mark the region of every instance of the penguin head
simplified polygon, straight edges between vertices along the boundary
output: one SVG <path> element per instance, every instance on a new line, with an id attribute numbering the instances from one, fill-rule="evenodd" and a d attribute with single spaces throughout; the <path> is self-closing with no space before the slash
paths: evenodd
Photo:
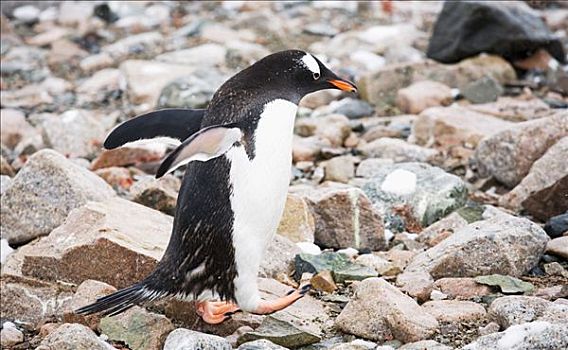
<path id="1" fill-rule="evenodd" d="M 326 89 L 337 89 L 350 92 L 357 92 L 356 86 L 350 81 L 340 78 L 314 56 L 301 50 L 286 50 L 269 55 L 254 64 L 249 68 L 257 83 L 264 88 L 278 89 L 284 94 L 289 94 L 289 100 L 298 100 L 310 93 Z"/>

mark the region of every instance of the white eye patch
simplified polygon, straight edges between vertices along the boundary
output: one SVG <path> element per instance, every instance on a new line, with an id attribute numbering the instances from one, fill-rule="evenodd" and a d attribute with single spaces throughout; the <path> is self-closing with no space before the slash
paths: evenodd
<path id="1" fill-rule="evenodd" d="M 307 54 L 302 57 L 301 62 L 313 73 L 318 75 L 318 77 L 320 73 L 320 69 L 318 64 L 314 57 L 310 54 Z"/>

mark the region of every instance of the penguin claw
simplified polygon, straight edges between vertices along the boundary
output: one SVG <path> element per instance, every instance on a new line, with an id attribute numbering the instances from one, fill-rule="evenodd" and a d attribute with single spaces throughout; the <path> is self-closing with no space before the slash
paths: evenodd
<path id="1" fill-rule="evenodd" d="M 300 296 L 301 294 L 302 296 L 306 294 L 307 294 L 308 291 L 311 290 L 312 286 L 311 284 L 307 284 L 303 286 L 299 289 Z"/>

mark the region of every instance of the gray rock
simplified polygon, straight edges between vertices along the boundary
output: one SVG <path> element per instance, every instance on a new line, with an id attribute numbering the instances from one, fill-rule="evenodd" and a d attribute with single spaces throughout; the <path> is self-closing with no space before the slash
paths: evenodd
<path id="1" fill-rule="evenodd" d="M 543 156 L 533 163 L 528 173 L 515 188 L 500 199 L 500 205 L 517 210 L 524 209 L 531 215 L 539 219 L 544 221 L 553 216 L 562 214 L 568 211 L 568 202 L 566 198 L 568 195 L 568 166 L 564 160 L 566 154 L 568 154 L 568 136 L 561 139 L 549 148 Z"/>
<path id="2" fill-rule="evenodd" d="M 169 334 L 164 345 L 164 350 L 190 350 L 194 349 L 207 350 L 231 350 L 232 348 L 229 342 L 223 338 L 213 335 L 197 332 L 182 328 L 178 328 Z"/>
<path id="3" fill-rule="evenodd" d="M 540 158 L 547 150 L 559 140 L 568 135 L 568 119 L 563 111 L 554 116 L 518 123 L 507 129 L 491 136 L 480 142 L 475 152 L 474 159 L 481 176 L 492 176 L 500 182 L 509 187 L 514 187 L 528 174 L 534 162 Z"/>
<path id="4" fill-rule="evenodd" d="M 341 331 L 376 341 L 383 341 L 395 338 L 404 342 L 413 342 L 426 339 L 432 336 L 438 327 L 438 323 L 435 318 L 426 312 L 411 298 L 405 295 L 381 278 L 369 278 L 358 285 L 354 296 L 336 319 L 336 325 Z"/>
<path id="5" fill-rule="evenodd" d="M 105 136 L 105 129 L 101 122 L 94 117 L 91 113 L 85 110 L 70 110 L 55 118 L 46 118 L 42 123 L 46 144 L 63 155 L 72 158 L 78 157 L 91 158 L 100 150 L 100 146 Z"/>
<path id="6" fill-rule="evenodd" d="M 380 173 L 383 166 L 388 165 L 394 163 L 392 159 L 378 158 L 369 158 L 361 161 L 357 167 L 356 173 L 356 177 L 371 178 L 375 176 Z"/>
<path id="7" fill-rule="evenodd" d="M 266 339 L 274 343 L 287 348 L 295 348 L 312 344 L 322 340 L 319 336 L 298 328 L 290 323 L 280 319 L 276 316 L 267 316 L 259 327 L 253 331 L 244 334 L 238 338 L 238 344 L 242 344 L 251 341 L 262 339 Z"/>
<path id="8" fill-rule="evenodd" d="M 568 329 L 565 325 L 559 324 L 554 324 L 542 321 L 536 321 L 513 326 L 502 332 L 492 334 L 480 337 L 476 341 L 465 346 L 461 350 L 478 350 L 495 349 L 497 344 L 498 348 L 512 350 L 532 350 L 563 349 L 568 347 Z"/>
<path id="9" fill-rule="evenodd" d="M 164 42 L 163 36 L 158 32 L 147 32 L 145 33 L 137 34 L 128 36 L 102 48 L 102 52 L 110 55 L 114 60 L 122 60 L 127 58 L 130 56 L 138 55 L 142 53 L 146 55 L 159 51 Z"/>
<path id="10" fill-rule="evenodd" d="M 175 328 L 170 320 L 165 316 L 149 312 L 139 306 L 135 306 L 122 314 L 101 319 L 99 328 L 101 333 L 105 334 L 111 341 L 124 341 L 130 348 L 144 350 L 161 350 L 163 339 Z"/>
<path id="11" fill-rule="evenodd" d="M 226 44 L 227 51 L 226 58 L 226 62 L 229 67 L 233 69 L 243 69 L 263 58 L 271 53 L 268 49 L 261 45 L 249 42 L 238 40 L 231 41 Z"/>
<path id="12" fill-rule="evenodd" d="M 92 330 L 85 326 L 78 324 L 71 324 L 67 323 L 58 327 L 43 340 L 40 345 L 48 347 L 50 349 L 73 350 L 113 350 L 114 347 L 100 339 Z"/>
<path id="13" fill-rule="evenodd" d="M 91 200 L 100 201 L 111 197 L 115 194 L 111 187 L 96 175 L 81 167 L 74 164 L 53 150 L 42 150 L 30 157 L 25 165 L 13 180 L 12 184 L 1 197 L 2 237 L 7 239 L 11 243 L 22 243 L 48 233 L 63 222 L 71 210 L 78 207 Z"/>
<path id="14" fill-rule="evenodd" d="M 498 286 L 503 293 L 508 294 L 531 292 L 534 290 L 534 286 L 532 284 L 510 276 L 506 276 L 497 274 L 491 274 L 493 275 L 478 276 L 474 278 L 477 283 L 493 286 Z"/>
<path id="15" fill-rule="evenodd" d="M 548 238 L 545 232 L 537 225 L 526 219 L 514 217 L 506 214 L 502 214 L 487 220 L 476 222 L 458 230 L 452 235 L 435 246 L 422 253 L 415 256 L 407 267 L 406 271 L 427 271 L 436 279 L 444 277 L 471 277 L 496 273 L 513 276 L 520 276 L 526 273 L 537 264 L 545 248 Z"/>
<path id="16" fill-rule="evenodd" d="M 410 214 L 419 224 L 424 226 L 429 225 L 464 205 L 467 197 L 467 189 L 465 184 L 459 177 L 446 173 L 439 168 L 420 163 L 402 163 L 383 166 L 380 172 L 376 175 L 362 188 L 374 205 L 385 218 L 387 223 L 391 224 L 391 231 L 394 227 L 393 222 L 410 220 L 402 218 L 393 210 L 397 207 L 407 207 Z"/>
<path id="17" fill-rule="evenodd" d="M 327 187 L 321 187 L 306 194 L 309 203 L 313 210 L 316 225 L 315 242 L 322 247 L 339 248 L 368 248 L 372 250 L 383 250 L 386 246 L 386 241 L 384 237 L 383 220 L 364 193 L 358 188 L 341 185 L 335 186 L 331 185 Z"/>
<path id="18" fill-rule="evenodd" d="M 306 272 L 315 274 L 324 271 L 328 271 L 332 272 L 334 281 L 340 283 L 347 281 L 359 281 L 371 277 L 376 277 L 377 273 L 374 269 L 364 265 L 354 263 L 344 254 L 332 252 L 324 252 L 318 255 L 303 253 L 296 255 L 295 260 L 295 276 L 296 280 L 300 280 L 302 274 Z"/>
<path id="19" fill-rule="evenodd" d="M 264 339 L 260 339 L 260 340 L 251 341 L 243 344 L 238 347 L 238 350 L 286 350 L 286 348 L 276 344 L 268 340 Z"/>
<path id="20" fill-rule="evenodd" d="M 348 97 L 343 99 L 336 102 L 332 102 L 329 106 L 333 113 L 341 114 L 344 115 L 350 119 L 356 119 L 373 115 L 374 109 L 371 105 L 366 102 L 361 100 Z"/>
<path id="21" fill-rule="evenodd" d="M 213 70 L 200 70 L 191 75 L 185 77 L 179 78 L 165 86 L 162 91 L 158 100 L 158 106 L 165 108 L 203 108 L 207 106 L 212 97 L 215 92 L 224 81 L 225 77 L 217 73 Z"/>
<path id="22" fill-rule="evenodd" d="M 461 92 L 466 99 L 475 104 L 486 103 L 496 101 L 497 99 L 504 91 L 503 87 L 496 80 L 489 76 L 487 76 L 480 79 L 470 83 L 463 87 Z"/>
<path id="23" fill-rule="evenodd" d="M 425 162 L 439 154 L 438 151 L 416 145 L 410 144 L 405 141 L 400 139 L 383 137 L 375 140 L 360 147 L 359 150 L 368 157 L 392 159 L 395 162 Z"/>
<path id="24" fill-rule="evenodd" d="M 516 325 L 534 321 L 541 317 L 550 306 L 551 302 L 538 297 L 522 296 L 505 296 L 496 299 L 492 302 L 488 310 L 490 318 L 499 324 L 502 329 L 506 329 L 513 325 Z"/>
<path id="25" fill-rule="evenodd" d="M 300 249 L 292 241 L 285 237 L 278 234 L 276 234 L 268 245 L 268 246 L 260 265 L 259 276 L 262 277 L 270 277 L 274 278 L 282 276 L 287 276 L 291 270 L 295 255 L 299 253 Z"/>
<path id="26" fill-rule="evenodd" d="M 41 240 L 22 247 L 9 257 L 8 262 L 13 258 L 21 263 L 21 273 L 25 276 L 33 277 L 45 281 L 63 281 L 78 284 L 87 279 L 98 280 L 120 288 L 136 283 L 150 274 L 163 254 L 171 234 L 172 217 L 123 199 L 113 198 L 103 202 L 89 202 L 82 207 L 72 210 L 64 223 Z M 44 266 L 51 266 L 47 270 Z"/>

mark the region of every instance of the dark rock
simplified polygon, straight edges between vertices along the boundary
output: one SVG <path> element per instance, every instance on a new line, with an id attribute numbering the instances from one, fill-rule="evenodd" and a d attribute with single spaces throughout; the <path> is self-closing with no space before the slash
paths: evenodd
<path id="1" fill-rule="evenodd" d="M 377 276 L 377 271 L 366 266 L 354 263 L 344 254 L 331 252 L 324 252 L 318 255 L 303 253 L 296 255 L 295 262 L 295 279 L 299 280 L 304 272 L 314 273 L 319 273 L 326 270 L 332 272 L 335 282 L 342 283 L 348 280 L 362 280 L 369 277 L 373 277 Z"/>
<path id="2" fill-rule="evenodd" d="M 548 235 L 552 238 L 556 238 L 561 236 L 568 231 L 568 212 L 557 216 L 551 217 L 547 222 L 544 227 L 544 229 Z"/>
<path id="3" fill-rule="evenodd" d="M 541 48 L 545 49 L 560 62 L 565 63 L 566 59 L 561 41 L 551 32 L 537 14 L 522 2 L 495 3 L 479 1 L 467 2 L 445 2 L 442 11 L 439 15 L 428 47 L 427 56 L 444 63 L 453 63 L 480 53 L 485 52 L 499 55 L 512 62 L 518 60 L 524 59 Z"/>

